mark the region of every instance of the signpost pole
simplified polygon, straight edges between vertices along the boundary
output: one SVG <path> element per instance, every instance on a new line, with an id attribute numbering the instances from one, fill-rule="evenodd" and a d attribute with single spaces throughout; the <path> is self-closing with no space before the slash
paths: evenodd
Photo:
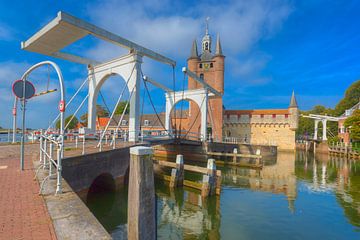
<path id="1" fill-rule="evenodd" d="M 22 110 L 22 130 L 21 143 L 21 147 L 20 164 L 20 170 L 23 171 L 24 169 L 24 147 L 25 129 L 25 119 L 26 101 L 25 95 L 26 91 L 26 77 L 24 77 L 23 82 L 23 90 L 22 105 L 23 109 Z"/>

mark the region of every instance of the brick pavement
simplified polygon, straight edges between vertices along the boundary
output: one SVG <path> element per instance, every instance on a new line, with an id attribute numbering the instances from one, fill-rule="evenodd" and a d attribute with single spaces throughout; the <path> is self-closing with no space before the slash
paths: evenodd
<path id="1" fill-rule="evenodd" d="M 44 201 L 42 197 L 38 195 L 39 190 L 39 186 L 38 182 L 34 180 L 34 171 L 30 155 L 34 155 L 37 151 L 38 145 L 26 145 L 25 171 L 19 171 L 19 145 L 0 145 L 0 240 L 23 240 L 32 239 L 36 240 L 49 239 L 56 239 L 55 231 Z"/>

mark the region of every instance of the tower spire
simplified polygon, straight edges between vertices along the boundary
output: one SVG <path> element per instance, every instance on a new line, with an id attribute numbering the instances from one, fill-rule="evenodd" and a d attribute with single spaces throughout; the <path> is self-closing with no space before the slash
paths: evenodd
<path id="1" fill-rule="evenodd" d="M 291 99 L 290 103 L 289 108 L 298 108 L 297 100 L 296 99 L 294 90 L 293 90 Z"/>
<path id="2" fill-rule="evenodd" d="M 200 57 L 198 55 L 197 43 L 196 39 L 194 39 L 191 50 L 190 57 L 191 58 L 196 58 Z"/>
<path id="3" fill-rule="evenodd" d="M 216 48 L 215 55 L 223 55 L 222 53 L 222 49 L 220 41 L 220 37 L 218 33 L 217 37 Z"/>

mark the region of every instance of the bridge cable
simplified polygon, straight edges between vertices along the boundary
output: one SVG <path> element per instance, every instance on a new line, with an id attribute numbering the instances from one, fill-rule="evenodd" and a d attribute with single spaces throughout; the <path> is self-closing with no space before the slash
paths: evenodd
<path id="1" fill-rule="evenodd" d="M 184 96 L 185 88 L 185 80 L 186 76 L 184 72 L 183 76 L 184 75 L 183 81 L 182 92 L 181 107 L 181 113 L 180 111 L 181 116 L 180 116 L 179 137 L 180 138 L 182 130 L 181 128 L 182 126 L 183 109 Z M 174 110 L 176 111 L 176 106 Z M 176 123 L 176 118 L 175 121 Z M 175 96 L 175 93 L 174 94 Z M 190 107 L 190 104 L 189 105 Z"/>
<path id="2" fill-rule="evenodd" d="M 130 80 L 132 76 L 136 65 L 134 64 L 133 68 L 132 69 L 131 73 L 125 84 L 117 101 L 113 111 L 112 112 L 109 120 L 102 134 L 101 135 L 99 142 L 97 145 L 98 148 L 102 142 L 103 139 L 109 126 L 111 121 L 113 118 L 115 112 L 120 102 L 127 85 Z"/>
<path id="3" fill-rule="evenodd" d="M 87 77 L 83 82 L 76 92 L 74 94 L 66 104 L 65 107 L 66 109 L 69 105 L 81 90 L 87 81 L 88 81 L 89 77 Z M 57 116 L 48 127 L 46 131 L 47 133 L 50 129 L 52 125 L 53 126 L 60 116 L 60 112 Z"/>
<path id="4" fill-rule="evenodd" d="M 175 96 L 176 89 L 175 80 L 175 66 L 172 66 L 172 70 L 173 84 L 174 100 L 174 104 L 176 99 Z M 176 128 L 177 130 L 176 117 L 176 107 L 175 109 L 174 115 L 175 121 L 174 127 L 175 129 L 175 138 L 177 134 Z M 172 112 L 168 113 L 171 114 L 171 113 Z M 170 119 L 171 121 L 171 118 Z M 171 123 L 170 124 L 171 126 Z"/>
<path id="5" fill-rule="evenodd" d="M 102 93 L 100 89 L 99 91 L 100 96 L 102 100 L 102 101 L 104 104 L 109 114 L 110 114 L 110 110 L 107 104 L 106 103 Z M 117 123 L 116 119 L 112 119 L 116 122 Z"/>
<path id="6" fill-rule="evenodd" d="M 143 73 L 141 72 L 142 77 L 146 91 L 147 93 L 152 107 L 161 125 L 165 130 L 167 133 L 168 131 L 161 120 L 160 119 L 159 115 L 156 110 L 152 100 L 151 96 L 149 92 L 149 90 L 147 86 L 146 82 L 143 77 Z"/>
<path id="7" fill-rule="evenodd" d="M 201 105 L 200 104 L 199 109 L 197 113 L 196 117 L 191 126 L 188 130 L 184 137 L 185 139 L 194 125 L 199 116 L 200 112 L 201 112 L 201 108 L 204 102 L 205 98 L 203 98 Z"/>

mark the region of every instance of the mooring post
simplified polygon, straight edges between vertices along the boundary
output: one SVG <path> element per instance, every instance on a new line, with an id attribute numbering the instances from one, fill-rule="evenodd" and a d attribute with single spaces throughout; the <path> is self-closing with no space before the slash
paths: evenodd
<path id="1" fill-rule="evenodd" d="M 77 150 L 78 146 L 78 136 L 75 136 L 75 147 Z"/>
<path id="2" fill-rule="evenodd" d="M 176 156 L 176 168 L 173 168 L 171 174 L 170 184 L 169 184 L 171 188 L 175 188 L 178 187 L 183 186 L 184 174 L 184 166 L 183 155 L 180 155 L 180 154 Z"/>
<path id="3" fill-rule="evenodd" d="M 128 239 L 140 240 L 145 239 L 152 240 L 156 240 L 156 229 L 155 194 L 154 179 L 152 155 L 153 151 L 151 147 L 138 146 L 130 148 L 130 166 L 129 179 L 128 202 Z"/>
<path id="4" fill-rule="evenodd" d="M 256 151 L 256 156 L 257 156 L 256 160 L 256 164 L 259 164 L 260 163 L 261 151 L 262 150 L 258 149 Z"/>
<path id="5" fill-rule="evenodd" d="M 233 163 L 236 163 L 237 161 L 237 155 L 238 151 L 237 148 L 234 148 L 233 151 L 234 154 L 233 159 Z"/>
<path id="6" fill-rule="evenodd" d="M 207 174 L 203 175 L 203 181 L 201 195 L 202 197 L 206 197 L 215 193 L 216 183 L 216 168 L 215 159 L 208 159 L 207 167 L 208 171 Z"/>

